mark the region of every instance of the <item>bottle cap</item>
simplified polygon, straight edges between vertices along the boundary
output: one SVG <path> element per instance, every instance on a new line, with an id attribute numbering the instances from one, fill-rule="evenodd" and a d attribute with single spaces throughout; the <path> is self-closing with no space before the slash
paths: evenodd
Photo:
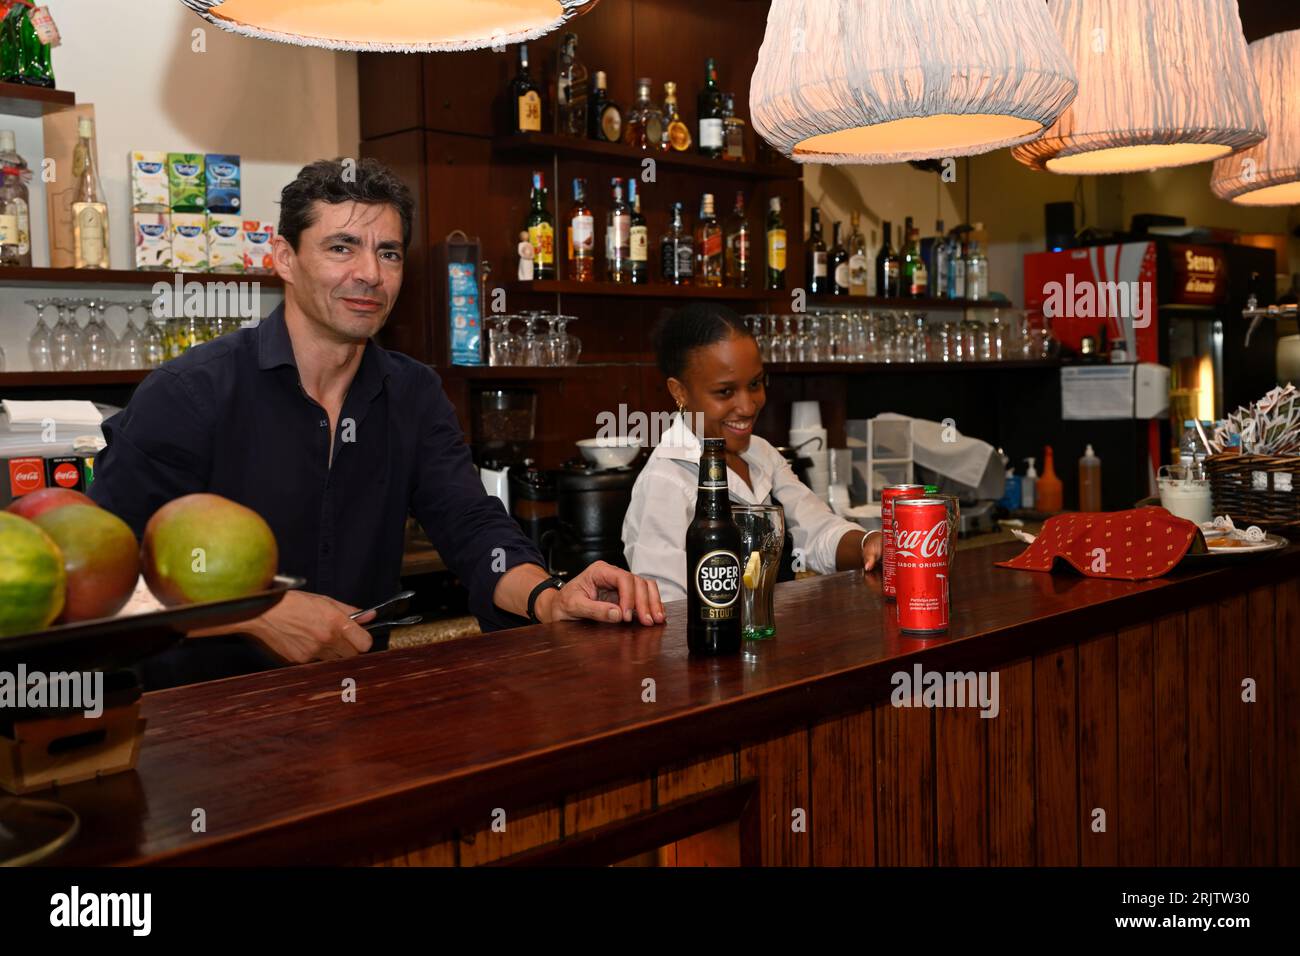
<path id="1" fill-rule="evenodd" d="M 85 117 L 79 118 L 78 129 L 78 135 L 83 138 L 88 138 L 92 136 L 94 127 L 92 119 Z"/>
<path id="2" fill-rule="evenodd" d="M 14 131 L 10 130 L 0 130 L 0 152 L 4 152 L 11 153 L 16 152 L 16 140 Z"/>
<path id="3" fill-rule="evenodd" d="M 677 85 L 674 81 L 666 81 L 664 84 L 664 89 L 667 97 L 674 98 L 676 93 Z"/>
<path id="4" fill-rule="evenodd" d="M 595 76 L 595 84 L 597 88 L 602 90 L 606 89 L 606 75 L 605 71 L 596 71 Z"/>
<path id="5" fill-rule="evenodd" d="M 773 211 L 779 212 L 781 208 L 781 201 L 779 196 L 774 196 L 769 199 L 769 208 Z"/>
<path id="6" fill-rule="evenodd" d="M 1086 446 L 1085 453 L 1084 457 L 1091 458 L 1096 457 L 1092 447 L 1089 442 Z"/>
<path id="7" fill-rule="evenodd" d="M 1038 477 L 1036 469 L 1036 457 L 1031 456 L 1026 458 L 1027 466 L 1026 477 L 1030 477 L 1034 478 Z"/>

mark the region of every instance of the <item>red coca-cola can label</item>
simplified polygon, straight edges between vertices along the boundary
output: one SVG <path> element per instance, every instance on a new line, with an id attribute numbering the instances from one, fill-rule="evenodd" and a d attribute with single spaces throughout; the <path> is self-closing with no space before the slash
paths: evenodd
<path id="1" fill-rule="evenodd" d="M 16 498 L 46 487 L 45 476 L 45 462 L 43 458 L 37 457 L 9 459 L 9 477 L 12 497 Z"/>
<path id="2" fill-rule="evenodd" d="M 906 633 L 929 634 L 947 630 L 949 623 L 949 576 L 951 547 L 948 503 L 944 500 L 935 498 L 915 498 L 894 502 L 893 523 L 895 541 L 895 578 L 897 618 L 900 630 Z"/>
<path id="3" fill-rule="evenodd" d="M 895 559 L 893 529 L 893 509 L 894 501 L 901 498 L 919 497 L 924 494 L 924 486 L 916 484 L 897 484 L 883 487 L 881 494 L 882 539 L 882 573 L 883 593 L 887 599 L 895 597 Z"/>

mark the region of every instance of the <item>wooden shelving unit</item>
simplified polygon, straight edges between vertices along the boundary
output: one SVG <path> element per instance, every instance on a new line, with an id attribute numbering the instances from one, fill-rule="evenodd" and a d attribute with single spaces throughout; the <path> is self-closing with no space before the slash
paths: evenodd
<path id="1" fill-rule="evenodd" d="M 151 370 L 110 370 L 104 371 L 58 372 L 12 372 L 0 373 L 0 386 L 13 388 L 28 387 L 102 386 L 107 385 L 133 385 L 142 382 Z"/>
<path id="2" fill-rule="evenodd" d="M 955 311 L 976 308 L 1014 308 L 1011 302 L 990 299 L 980 300 L 937 298 L 893 298 L 851 295 L 820 295 L 809 297 L 808 303 L 810 307 L 854 306 L 898 310 L 926 311 L 949 310 Z"/>
<path id="3" fill-rule="evenodd" d="M 69 91 L 30 86 L 24 84 L 0 82 L 0 114 L 34 118 L 76 106 L 75 95 Z"/>
<path id="4" fill-rule="evenodd" d="M 765 363 L 764 367 L 770 374 L 803 375 L 854 375 L 897 374 L 934 372 L 963 373 L 1027 371 L 1060 368 L 1061 362 L 1057 359 L 1035 359 L 1030 360 L 975 361 L 961 362 L 826 362 L 804 363 Z"/>
<path id="5" fill-rule="evenodd" d="M 789 298 L 789 291 L 772 291 L 723 287 L 713 288 L 689 286 L 677 286 L 663 283 L 629 284 L 606 282 L 580 282 L 569 280 L 536 280 L 531 282 L 515 281 L 506 284 L 507 291 L 517 293 L 550 294 L 599 297 L 603 296 L 675 299 L 710 299 L 734 301 L 765 301 Z"/>
<path id="6" fill-rule="evenodd" d="M 45 267 L 0 267 L 0 286 L 17 287 L 42 287 L 58 285 L 67 285 L 80 287 L 151 286 L 161 281 L 173 285 L 178 274 L 184 282 L 216 283 L 237 282 L 255 282 L 270 288 L 283 288 L 283 282 L 276 274 L 183 273 L 159 271 L 115 270 L 99 270 Z"/>
<path id="7" fill-rule="evenodd" d="M 611 371 L 654 366 L 652 362 L 637 361 L 624 363 L 612 362 L 586 363 L 570 366 L 466 366 L 455 365 L 434 368 L 438 375 L 445 380 L 473 380 L 546 381 L 571 379 L 582 376 L 599 377 L 610 374 Z"/>
<path id="8" fill-rule="evenodd" d="M 639 165 L 645 158 L 653 158 L 657 165 L 689 169 L 696 172 L 715 172 L 720 176 L 738 176 L 762 179 L 799 179 L 803 172 L 798 164 L 787 161 L 768 163 L 743 162 L 709 158 L 692 151 L 685 152 L 653 150 L 645 151 L 621 144 L 542 133 L 526 133 L 499 137 L 493 140 L 494 151 L 501 153 L 552 154 L 608 161 L 623 160 L 632 165 Z"/>

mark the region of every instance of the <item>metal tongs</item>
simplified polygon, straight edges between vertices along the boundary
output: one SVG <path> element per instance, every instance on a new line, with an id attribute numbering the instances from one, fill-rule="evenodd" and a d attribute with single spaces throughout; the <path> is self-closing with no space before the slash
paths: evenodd
<path id="1" fill-rule="evenodd" d="M 386 600 L 370 608 L 359 610 L 349 615 L 352 621 L 373 610 L 378 615 L 383 611 L 388 610 L 394 613 L 400 613 L 406 609 L 406 605 L 415 594 L 414 590 L 407 590 L 398 593 Z M 369 631 L 381 628 L 421 623 L 422 617 L 418 615 L 392 620 L 376 620 L 361 626 Z"/>

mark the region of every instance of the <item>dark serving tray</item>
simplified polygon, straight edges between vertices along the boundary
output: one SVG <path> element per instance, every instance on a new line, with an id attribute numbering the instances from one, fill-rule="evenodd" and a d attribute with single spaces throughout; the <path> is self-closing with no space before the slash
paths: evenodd
<path id="1" fill-rule="evenodd" d="M 29 670 L 114 670 L 125 667 L 172 647 L 190 630 L 228 625 L 256 617 L 278 603 L 287 591 L 301 587 L 306 582 L 302 578 L 277 575 L 267 590 L 235 599 L 187 605 L 140 614 L 114 617 L 57 626 L 42 631 L 0 638 L 0 670 L 13 671 L 20 662 Z"/>

